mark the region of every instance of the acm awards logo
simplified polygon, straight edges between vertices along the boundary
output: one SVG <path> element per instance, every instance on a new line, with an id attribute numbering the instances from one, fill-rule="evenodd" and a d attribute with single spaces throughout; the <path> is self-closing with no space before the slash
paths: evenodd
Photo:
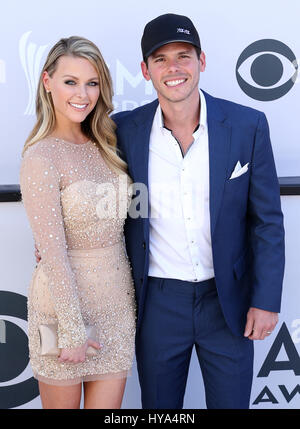
<path id="1" fill-rule="evenodd" d="M 298 73 L 298 63 L 295 55 L 289 47 L 280 41 L 272 39 L 262 39 L 251 44 L 243 51 L 238 59 L 236 66 L 236 75 L 237 81 L 241 89 L 251 98 L 261 101 L 272 101 L 281 98 L 289 92 L 297 81 Z M 246 82 L 251 80 L 253 83 Z"/>
<path id="2" fill-rule="evenodd" d="M 28 31 L 21 36 L 19 43 L 19 52 L 21 64 L 25 74 L 28 87 L 29 94 L 28 103 L 24 113 L 24 115 L 33 115 L 35 112 L 35 99 L 39 76 L 41 68 L 41 64 L 45 50 L 47 49 L 48 45 L 39 46 L 35 43 L 29 41 L 29 37 L 32 31 Z"/>
<path id="3" fill-rule="evenodd" d="M 0 291 L 0 390 L 0 409 L 7 409 L 17 407 L 31 401 L 39 395 L 38 384 L 36 380 L 32 377 L 22 381 L 13 381 L 22 378 L 23 373 L 25 374 L 29 361 L 28 339 L 26 333 L 16 324 L 6 319 L 12 318 L 23 321 L 27 321 L 27 300 L 25 296 L 15 293 L 7 291 Z"/>

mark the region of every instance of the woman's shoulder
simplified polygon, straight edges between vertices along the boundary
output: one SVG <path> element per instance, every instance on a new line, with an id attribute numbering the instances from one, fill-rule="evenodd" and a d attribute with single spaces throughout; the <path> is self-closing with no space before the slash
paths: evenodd
<path id="1" fill-rule="evenodd" d="M 25 159 L 30 157 L 33 158 L 43 158 L 49 162 L 55 162 L 55 161 L 59 155 L 60 150 L 60 146 L 54 138 L 50 137 L 46 137 L 28 146 L 24 153 L 23 158 Z"/>
<path id="2" fill-rule="evenodd" d="M 42 164 L 46 166 L 50 165 L 54 167 L 58 170 L 57 166 L 59 162 L 57 162 L 59 154 L 59 147 L 54 138 L 46 137 L 28 146 L 23 155 L 22 164 L 28 164 L 37 165 Z"/>
<path id="3" fill-rule="evenodd" d="M 43 154 L 47 155 L 55 151 L 55 140 L 49 137 L 45 137 L 37 141 L 32 144 L 29 144 L 25 152 L 24 151 L 24 156 L 35 155 L 40 155 L 42 156 Z"/>

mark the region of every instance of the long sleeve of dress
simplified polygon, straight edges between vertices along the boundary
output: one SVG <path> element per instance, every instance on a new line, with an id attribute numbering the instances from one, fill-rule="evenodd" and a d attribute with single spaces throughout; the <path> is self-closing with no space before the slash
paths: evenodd
<path id="1" fill-rule="evenodd" d="M 48 278 L 50 291 L 58 322 L 58 348 L 72 348 L 83 344 L 87 339 L 76 290 L 75 277 L 69 262 L 60 199 L 60 174 L 52 161 L 36 154 L 30 155 L 25 153 L 21 166 L 20 177 L 21 192 L 24 205 L 33 233 L 34 239 L 41 255 L 43 268 Z"/>

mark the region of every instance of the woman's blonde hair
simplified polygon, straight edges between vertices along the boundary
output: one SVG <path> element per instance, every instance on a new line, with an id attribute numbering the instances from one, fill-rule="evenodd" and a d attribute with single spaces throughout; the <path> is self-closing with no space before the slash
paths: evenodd
<path id="1" fill-rule="evenodd" d="M 108 68 L 99 50 L 95 44 L 88 40 L 82 37 L 72 36 L 72 37 L 60 39 L 52 48 L 49 53 L 41 73 L 38 85 L 36 99 L 36 112 L 37 120 L 35 125 L 25 143 L 22 154 L 32 145 L 51 134 L 55 126 L 55 112 L 51 94 L 46 92 L 43 82 L 43 74 L 46 70 L 51 78 L 56 69 L 58 60 L 63 55 L 85 58 L 95 67 L 99 77 L 99 84 L 100 94 L 96 105 L 92 111 L 81 124 L 83 133 L 91 140 L 96 143 L 103 157 L 111 168 L 120 174 L 127 171 L 127 164 L 117 155 L 117 148 L 115 130 L 115 124 L 109 115 L 113 110 L 112 98 L 113 94 L 112 81 Z"/>

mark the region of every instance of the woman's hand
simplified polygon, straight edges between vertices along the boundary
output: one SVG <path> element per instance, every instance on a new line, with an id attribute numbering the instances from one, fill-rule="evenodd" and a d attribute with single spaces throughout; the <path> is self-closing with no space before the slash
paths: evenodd
<path id="1" fill-rule="evenodd" d="M 93 347 L 98 350 L 102 347 L 101 346 L 98 342 L 88 339 L 83 345 L 75 348 L 69 349 L 62 349 L 58 359 L 60 362 L 75 363 L 73 364 L 84 362 L 86 358 L 86 352 L 89 346 Z"/>

